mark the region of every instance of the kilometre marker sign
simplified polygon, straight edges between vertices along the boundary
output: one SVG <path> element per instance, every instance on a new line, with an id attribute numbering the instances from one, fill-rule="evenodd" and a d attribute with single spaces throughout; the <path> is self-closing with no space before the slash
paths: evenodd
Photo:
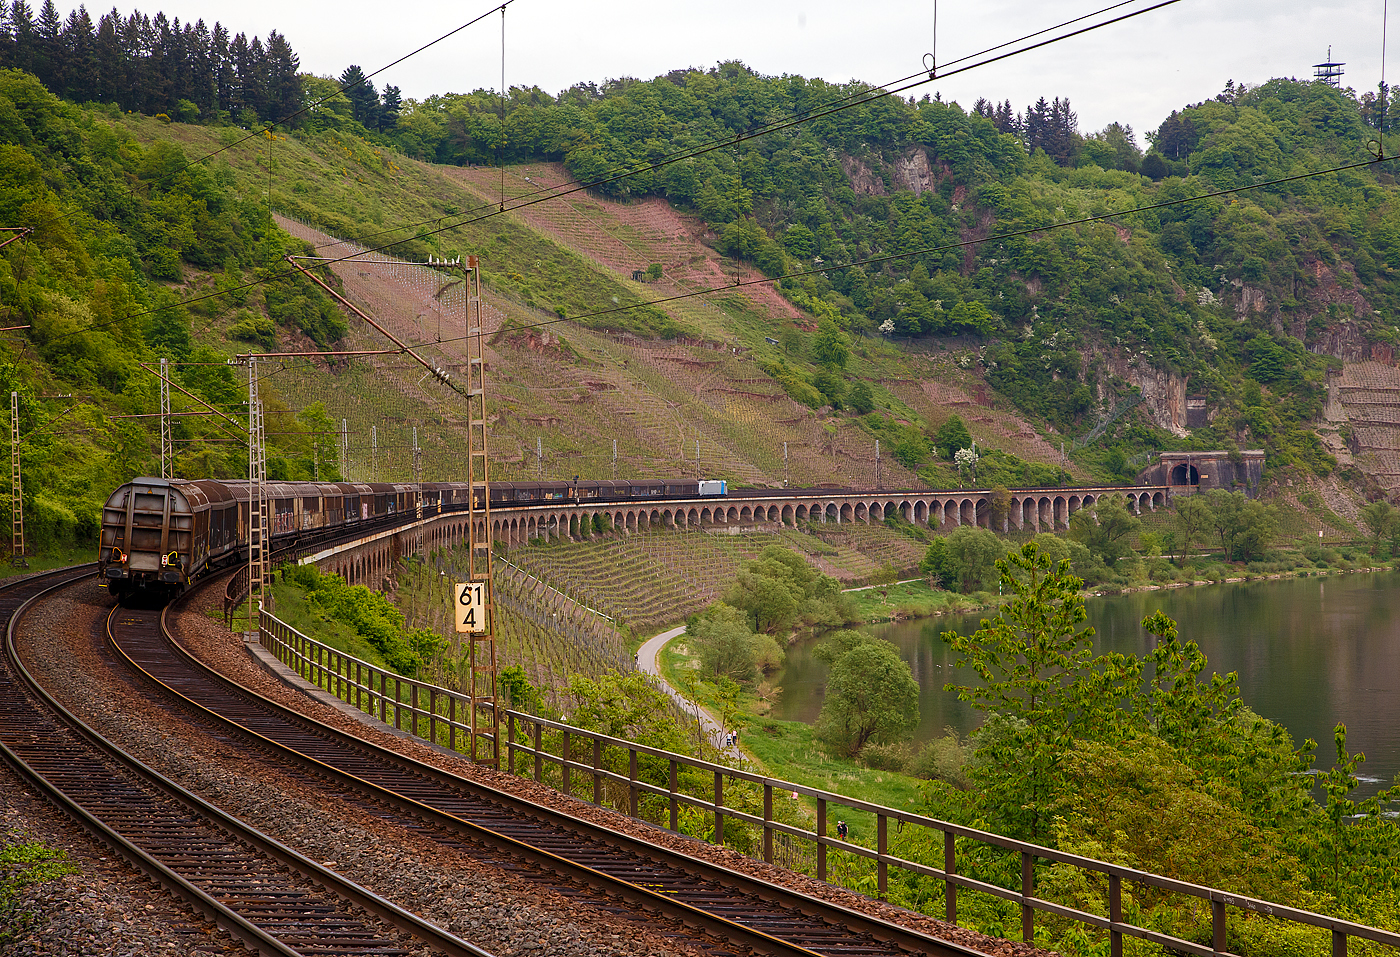
<path id="1" fill-rule="evenodd" d="M 455 629 L 457 633 L 482 633 L 486 632 L 485 607 L 485 582 L 462 582 L 455 585 L 456 598 L 454 603 Z"/>

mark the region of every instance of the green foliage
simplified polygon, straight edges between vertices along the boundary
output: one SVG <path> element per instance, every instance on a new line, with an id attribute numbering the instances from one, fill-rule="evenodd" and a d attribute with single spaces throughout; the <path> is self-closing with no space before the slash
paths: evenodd
<path id="1" fill-rule="evenodd" d="M 64 875 L 78 873 L 77 869 L 67 862 L 66 852 L 55 850 L 33 840 L 0 845 L 0 945 L 15 944 L 16 934 L 27 924 L 28 916 L 17 912 L 19 893 L 27 887 L 53 880 Z"/>
<path id="2" fill-rule="evenodd" d="M 689 754 L 691 747 L 684 729 L 672 718 L 672 705 L 669 697 L 641 672 L 630 671 L 625 673 L 609 672 L 595 679 L 580 675 L 571 676 L 568 692 L 574 703 L 569 713 L 570 723 L 581 728 L 632 741 L 655 748 Z"/>
<path id="3" fill-rule="evenodd" d="M 8 386 L 21 394 L 29 548 L 41 550 L 94 541 L 102 496 L 137 474 L 159 474 L 158 446 L 143 423 L 109 416 L 158 412 L 157 379 L 138 364 L 161 358 L 217 365 L 175 367 L 176 383 L 220 407 L 237 409 L 241 396 L 220 353 L 195 344 L 193 313 L 202 327 L 241 306 L 231 325 L 249 341 L 276 342 L 258 295 L 231 291 L 186 308 L 170 283 L 191 280 L 205 286 L 201 294 L 234 289 L 259 267 L 297 248 L 275 228 L 266 206 L 238 192 L 226 165 L 190 165 L 183 149 L 167 141 L 144 147 L 102 110 L 83 110 L 55 98 L 27 73 L 0 70 L 0 222 L 37 225 L 33 232 L 0 250 L 0 311 L 9 308 L 8 324 L 31 326 L 21 338 L 0 349 Z M 246 458 L 232 449 L 216 421 L 191 417 L 178 421 L 176 475 L 221 478 L 246 474 Z M 298 288 L 303 306 L 318 317 L 309 327 L 323 337 L 338 335 L 344 326 L 320 290 Z M 301 440 L 273 437 L 269 460 L 283 460 Z M 73 394 L 74 400 L 43 401 L 40 394 Z M 276 288 L 266 297 L 272 313 L 281 306 Z M 61 414 L 66 424 L 55 429 L 49 424 Z"/>
<path id="4" fill-rule="evenodd" d="M 1360 514 L 1362 521 L 1371 534 L 1372 543 L 1371 550 L 1372 557 L 1376 557 L 1381 543 L 1395 536 L 1400 520 L 1400 515 L 1391 504 L 1381 499 L 1361 507 Z"/>
<path id="5" fill-rule="evenodd" d="M 919 565 L 920 573 L 936 586 L 951 590 L 954 585 L 960 584 L 960 577 L 958 567 L 951 554 L 947 538 L 939 536 L 933 539 Z"/>
<path id="6" fill-rule="evenodd" d="M 754 633 L 748 612 L 718 601 L 701 613 L 691 616 L 687 621 L 687 635 L 700 660 L 702 672 L 714 678 L 728 678 L 742 684 L 752 684 L 762 673 L 774 670 L 782 664 L 785 654 L 770 634 Z"/>
<path id="7" fill-rule="evenodd" d="M 841 370 L 845 368 L 850 358 L 851 350 L 849 337 L 839 329 L 833 320 L 824 317 L 819 323 L 812 349 L 814 358 L 821 364 L 833 369 Z"/>
<path id="8" fill-rule="evenodd" d="M 1070 517 L 1070 537 L 1082 544 L 1111 570 L 1118 560 L 1132 551 L 1129 538 L 1141 525 L 1140 520 L 1130 513 L 1122 496 L 1112 496 L 1098 502 L 1092 511 L 1081 509 Z"/>
<path id="9" fill-rule="evenodd" d="M 1039 841 L 1048 833 L 1059 767 L 1079 725 L 1108 720 L 1115 701 L 1102 695 L 1117 672 L 1090 674 L 1093 628 L 1076 629 L 1086 616 L 1079 592 L 1082 583 L 1062 565 L 1054 569 L 1031 542 L 999 563 L 1003 583 L 1013 597 L 971 637 L 945 631 L 940 638 L 959 655 L 957 667 L 970 667 L 982 681 L 981 685 L 947 685 L 947 689 L 981 710 L 995 712 L 1000 720 L 986 723 L 976 737 L 975 762 L 971 771 L 995 820 L 1011 833 Z"/>
<path id="10" fill-rule="evenodd" d="M 1174 511 L 1173 519 L 1181 551 L 1179 564 L 1183 566 L 1192 553 L 1196 542 L 1200 540 L 1210 526 L 1211 517 L 1210 510 L 1202 497 L 1196 495 L 1178 496 L 1173 497 Z"/>
<path id="11" fill-rule="evenodd" d="M 540 702 L 540 691 L 531 684 L 523 667 L 517 664 L 500 670 L 497 677 L 498 692 L 506 708 L 519 711 L 536 712 Z"/>
<path id="12" fill-rule="evenodd" d="M 307 592 L 309 602 L 330 619 L 350 626 L 374 647 L 391 670 L 409 677 L 418 677 L 423 666 L 441 655 L 446 648 L 446 641 L 429 628 L 409 629 L 401 612 L 384 596 L 362 585 L 350 586 L 339 575 L 321 575 L 312 564 L 289 567 L 285 575 Z"/>
<path id="13" fill-rule="evenodd" d="M 835 580 L 820 574 L 795 553 L 781 546 L 770 545 L 739 572 L 736 583 L 724 600 L 728 605 L 745 612 L 753 631 L 769 634 L 786 632 L 799 623 L 810 626 L 833 626 L 849 620 L 850 607 Z"/>
<path id="14" fill-rule="evenodd" d="M 953 414 L 948 417 L 938 429 L 934 437 L 934 446 L 941 458 L 952 460 L 953 456 L 958 450 L 971 447 L 972 443 L 972 438 L 966 424 L 959 415 Z"/>
<path id="15" fill-rule="evenodd" d="M 1309 796 L 1312 741 L 1297 749 L 1284 729 L 1251 713 L 1240 701 L 1236 676 L 1213 674 L 1197 644 L 1180 640 L 1174 622 L 1157 612 L 1142 623 L 1156 641 L 1147 657 L 1093 654 L 1077 580 L 1030 543 L 1000 564 L 1011 601 L 971 637 L 949 632 L 942 636 L 981 682 L 947 687 L 988 714 L 966 765 L 972 808 L 954 807 L 1016 834 L 1052 843 L 1060 849 L 1274 900 L 1332 899 L 1352 915 L 1375 921 L 1395 899 L 1400 880 L 1387 865 L 1400 850 L 1400 824 L 1384 810 L 1400 793 L 1393 788 L 1361 804 L 1351 799 L 1361 758 L 1346 752 L 1344 727 L 1336 729 L 1337 764 L 1319 777 L 1328 801 L 1322 808 Z M 1144 888 L 1134 891 L 1134 903 L 1152 926 L 1190 937 L 1195 919 L 1167 895 Z M 1067 869 L 1053 868 L 1036 883 L 1056 900 L 1102 901 L 1102 893 Z M 1262 933 L 1259 953 L 1287 952 L 1286 946 Z M 994 873 L 974 857 L 968 869 Z"/>
<path id="16" fill-rule="evenodd" d="M 963 593 L 989 590 L 997 581 L 997 562 L 1006 554 L 1007 544 L 987 529 L 964 525 L 957 528 L 947 536 L 947 570 L 953 572 L 950 582 L 954 582 Z"/>
<path id="17" fill-rule="evenodd" d="M 1253 561 L 1263 557 L 1274 533 L 1275 521 L 1272 508 L 1259 501 L 1248 499 L 1243 492 L 1228 492 L 1222 489 L 1211 489 L 1205 496 L 1205 504 L 1209 515 L 1210 525 L 1216 534 L 1228 561 Z"/>
<path id="18" fill-rule="evenodd" d="M 918 723 L 918 684 L 892 644 L 851 631 L 838 631 L 828 638 L 820 655 L 831 662 L 823 705 L 814 729 L 818 738 L 835 750 L 848 755 L 858 754 L 868 743 L 885 744 L 907 740 Z"/>
<path id="19" fill-rule="evenodd" d="M 852 383 L 845 400 L 846 406 L 854 413 L 860 415 L 868 414 L 874 410 L 875 404 L 873 393 L 868 383 L 863 380 L 858 380 Z"/>

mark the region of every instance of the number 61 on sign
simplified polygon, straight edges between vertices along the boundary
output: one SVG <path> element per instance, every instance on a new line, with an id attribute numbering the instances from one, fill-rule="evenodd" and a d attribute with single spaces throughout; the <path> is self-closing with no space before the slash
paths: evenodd
<path id="1" fill-rule="evenodd" d="M 455 632 L 460 633 L 486 633 L 486 601 L 485 596 L 486 582 L 462 582 L 455 585 L 455 600 L 453 605 L 455 617 Z"/>

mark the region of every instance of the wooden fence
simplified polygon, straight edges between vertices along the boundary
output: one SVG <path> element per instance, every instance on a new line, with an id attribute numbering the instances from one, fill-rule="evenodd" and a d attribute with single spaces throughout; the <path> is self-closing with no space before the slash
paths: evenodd
<path id="1" fill-rule="evenodd" d="M 1037 911 L 1074 921 L 1108 934 L 1111 957 L 1122 957 L 1124 936 L 1150 941 L 1176 953 L 1210 957 L 1228 954 L 1229 908 L 1312 928 L 1330 940 L 1330 957 L 1346 957 L 1350 938 L 1379 943 L 1400 950 L 1400 934 L 1007 838 L 996 834 L 650 747 L 509 709 L 502 714 L 503 768 L 598 805 L 721 845 L 736 846 L 753 856 L 829 880 L 832 854 L 851 855 L 873 870 L 873 889 L 882 899 L 888 893 L 892 869 L 930 879 L 942 888 L 944 919 L 957 923 L 959 890 L 983 893 L 1011 903 L 1019 910 L 1022 939 L 1032 943 Z M 259 618 L 262 645 L 299 676 L 389 725 L 457 752 L 469 741 L 468 702 L 460 693 L 385 671 L 309 638 L 263 609 Z M 1125 884 L 1186 896 L 1209 906 L 1209 945 L 1125 921 Z M 1065 865 L 1079 870 L 1092 883 L 1106 886 L 1104 914 L 1036 896 L 1037 864 Z M 987 848 L 1019 857 L 1020 886 L 1001 886 L 959 871 L 960 862 Z M 891 854 L 891 831 L 921 828 L 933 848 L 941 845 L 940 866 Z M 874 846 L 865 846 L 834 835 L 831 825 L 836 807 L 875 817 Z M 815 805 L 815 830 L 781 809 L 800 796 Z M 740 831 L 759 840 L 737 839 Z"/>

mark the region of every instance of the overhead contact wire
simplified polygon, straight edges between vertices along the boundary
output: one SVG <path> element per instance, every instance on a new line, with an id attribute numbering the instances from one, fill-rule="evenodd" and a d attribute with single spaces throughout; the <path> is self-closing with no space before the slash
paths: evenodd
<path id="1" fill-rule="evenodd" d="M 937 76 L 932 75 L 902 87 L 882 89 L 865 99 L 828 107 L 796 120 L 787 120 L 749 133 L 739 134 L 734 138 L 716 142 L 693 152 L 610 176 L 585 184 L 577 185 L 527 202 L 523 202 L 477 217 L 459 221 L 430 231 L 421 232 L 415 236 L 380 245 L 342 256 L 326 258 L 320 265 L 329 266 L 378 252 L 383 252 L 403 243 L 436 235 L 449 230 L 477 223 L 501 214 L 617 181 L 626 177 L 656 170 L 680 161 L 726 148 L 749 139 L 790 128 L 861 105 L 872 100 L 896 94 L 932 82 L 1039 48 L 1181 2 L 1183 0 L 1164 0 L 1151 6 L 1098 24 L 1089 26 L 1065 35 L 1048 39 L 1028 47 L 1006 53 L 991 59 L 967 65 Z M 294 274 L 280 269 L 274 274 L 225 289 L 182 300 L 175 305 L 185 306 L 259 286 Z M 92 325 L 85 330 L 78 330 L 54 338 L 61 339 L 87 331 L 154 314 L 170 306 L 161 306 Z M 465 27 L 480 21 L 487 13 L 463 26 Z M 515 0 L 508 0 L 497 9 L 502 9 Z M 607 310 L 599 315 L 622 310 Z M 681 296 L 674 299 L 692 298 L 689 296 Z M 695 295 L 709 294 L 710 290 Z M 393 62 L 401 62 L 406 56 Z M 658 302 L 674 301 L 669 299 Z M 430 44 L 419 49 L 426 49 Z"/>
<path id="2" fill-rule="evenodd" d="M 876 265 L 1062 229 L 1096 223 L 1134 214 L 1184 205 L 1229 195 L 1376 165 L 1399 157 L 1379 157 L 1323 170 L 1309 172 L 1264 182 L 1214 191 L 1191 197 L 1129 208 L 1063 222 L 1023 228 L 978 239 L 965 240 L 855 261 L 839 265 L 827 265 L 771 277 L 739 281 L 724 285 L 623 306 L 618 306 L 570 317 L 563 317 L 513 326 L 511 330 L 526 330 L 568 321 L 573 322 L 609 316 L 645 307 L 663 305 L 743 288 L 768 284 L 871 265 Z M 443 343 L 458 341 L 464 337 L 442 340 Z"/>
<path id="3" fill-rule="evenodd" d="M 652 163 L 560 191 L 559 187 L 541 187 L 523 194 L 520 198 L 540 197 L 528 203 L 517 203 L 512 209 L 608 184 L 623 178 L 650 172 L 758 137 L 783 130 L 848 109 L 864 105 L 958 73 L 1128 19 L 1182 1 L 1166 0 L 1152 6 L 998 57 L 947 72 L 924 70 L 890 82 L 846 95 L 833 102 L 790 114 L 782 119 L 744 130 L 702 146 L 666 155 Z M 1124 0 L 1104 8 L 952 61 L 952 65 L 1052 32 L 1132 3 L 1137 0 Z M 390 228 L 365 236 L 367 240 L 401 230 L 413 229 L 440 222 L 441 216 Z M 420 233 L 391 243 L 387 243 L 369 251 L 380 251 L 433 234 Z M 481 221 L 474 218 L 441 228 L 447 230 Z M 472 213 L 492 208 L 488 202 L 467 212 Z M 343 244 L 343 240 L 316 246 L 321 249 Z M 496 212 L 508 212 L 503 205 Z M 914 83 L 909 81 L 927 76 Z"/>

